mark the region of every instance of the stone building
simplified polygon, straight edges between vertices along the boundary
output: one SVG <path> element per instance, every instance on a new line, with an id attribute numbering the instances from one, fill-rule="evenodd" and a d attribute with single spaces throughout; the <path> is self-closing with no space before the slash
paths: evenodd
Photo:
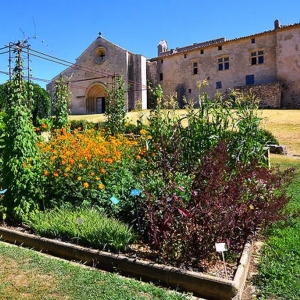
<path id="1" fill-rule="evenodd" d="M 165 95 L 177 94 L 179 106 L 183 107 L 183 98 L 197 102 L 199 92 L 197 86 L 198 82 L 206 79 L 209 84 L 205 90 L 212 99 L 218 91 L 226 97 L 234 89 L 245 91 L 251 89 L 260 100 L 260 106 L 264 108 L 300 108 L 300 23 L 282 26 L 277 19 L 272 30 L 234 39 L 228 40 L 221 38 L 174 49 L 169 49 L 166 41 L 162 40 L 158 45 L 158 56 L 147 60 L 144 56 L 132 53 L 113 44 L 100 36 L 81 54 L 74 65 L 59 74 L 46 88 L 51 92 L 54 80 L 62 75 L 71 76 L 70 87 L 72 94 L 72 103 L 71 110 L 73 114 L 84 114 L 103 113 L 105 109 L 106 87 L 110 88 L 115 75 L 122 75 L 126 83 L 130 87 L 126 99 L 126 109 L 131 110 L 135 108 L 137 101 L 141 102 L 143 109 L 147 108 L 147 81 L 154 85 L 161 85 Z"/>
<path id="2" fill-rule="evenodd" d="M 107 89 L 113 89 L 114 76 L 122 76 L 128 91 L 126 95 L 125 104 L 125 110 L 133 110 L 138 102 L 144 110 L 147 108 L 147 94 L 146 71 L 146 59 L 144 56 L 132 53 L 104 39 L 100 33 L 98 38 L 77 58 L 76 62 L 58 75 L 47 85 L 47 89 L 52 96 L 55 79 L 56 80 L 61 76 L 69 78 L 69 86 L 71 93 L 71 105 L 70 109 L 72 114 L 89 114 L 104 113 L 107 94 Z"/>
<path id="3" fill-rule="evenodd" d="M 199 92 L 197 88 L 197 82 L 207 78 L 209 85 L 206 90 L 212 99 L 218 90 L 225 96 L 233 89 L 239 89 L 245 92 L 251 88 L 260 100 L 261 107 L 280 108 L 300 108 L 300 23 L 283 27 L 277 19 L 272 30 L 230 40 L 222 38 L 175 49 L 168 50 L 167 42 L 163 40 L 158 44 L 158 56 L 147 61 L 147 78 L 154 85 L 160 84 L 166 96 L 177 91 L 179 104 L 183 104 L 183 97 L 197 101 Z"/>

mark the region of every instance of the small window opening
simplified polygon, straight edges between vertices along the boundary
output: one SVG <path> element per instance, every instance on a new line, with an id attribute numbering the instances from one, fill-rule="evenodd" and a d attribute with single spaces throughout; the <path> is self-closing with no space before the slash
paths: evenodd
<path id="1" fill-rule="evenodd" d="M 196 74 L 198 74 L 198 64 L 199 63 L 195 62 L 192 64 L 193 68 L 193 72 L 194 76 Z"/>
<path id="2" fill-rule="evenodd" d="M 222 83 L 223 82 L 219 81 L 217 82 L 216 83 L 216 89 L 221 89 L 222 87 Z"/>

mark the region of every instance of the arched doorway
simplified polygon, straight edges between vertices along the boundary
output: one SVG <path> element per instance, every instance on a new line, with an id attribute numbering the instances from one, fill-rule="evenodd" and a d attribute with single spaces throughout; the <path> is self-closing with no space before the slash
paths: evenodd
<path id="1" fill-rule="evenodd" d="M 95 83 L 88 88 L 86 94 L 86 113 L 89 114 L 100 114 L 105 112 L 105 100 L 107 96 L 107 94 L 106 89 L 104 85 L 99 83 Z"/>

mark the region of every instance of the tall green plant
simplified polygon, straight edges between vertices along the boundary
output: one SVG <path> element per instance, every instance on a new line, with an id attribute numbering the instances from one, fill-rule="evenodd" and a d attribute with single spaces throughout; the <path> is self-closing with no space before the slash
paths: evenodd
<path id="1" fill-rule="evenodd" d="M 113 84 L 111 89 L 107 87 L 107 95 L 105 112 L 106 120 L 106 125 L 108 132 L 108 134 L 113 135 L 118 135 L 116 134 L 124 133 L 125 129 L 126 120 L 125 101 L 125 95 L 126 91 L 125 87 L 125 83 L 122 76 L 115 76 L 113 80 Z"/>
<path id="2" fill-rule="evenodd" d="M 53 123 L 53 127 L 58 129 L 63 127 L 68 124 L 68 113 L 70 101 L 70 94 L 71 96 L 68 86 L 68 82 L 66 78 L 62 77 L 55 82 L 54 91 L 54 95 L 52 105 L 53 114 L 54 118 Z"/>
<path id="3" fill-rule="evenodd" d="M 37 136 L 34 131 L 29 105 L 32 95 L 31 85 L 27 85 L 24 80 L 23 71 L 23 63 L 21 55 L 25 45 L 20 42 L 16 45 L 15 56 L 15 66 L 9 92 L 9 103 L 5 120 L 6 133 L 4 137 L 3 166 L 3 178 L 2 187 L 7 189 L 2 202 L 4 215 L 9 219 L 23 219 L 29 212 L 38 208 L 42 195 L 39 183 L 40 168 L 41 164 L 39 152 L 37 146 Z"/>

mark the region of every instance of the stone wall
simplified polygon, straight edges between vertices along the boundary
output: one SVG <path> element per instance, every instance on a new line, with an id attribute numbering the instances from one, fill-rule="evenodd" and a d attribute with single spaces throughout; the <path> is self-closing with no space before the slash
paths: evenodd
<path id="1" fill-rule="evenodd" d="M 250 90 L 252 91 L 255 96 L 259 99 L 260 107 L 261 108 L 280 108 L 281 106 L 281 102 L 282 84 L 278 82 L 274 83 L 266 84 L 255 85 L 251 85 L 239 87 L 235 88 L 246 94 L 250 92 Z"/>

